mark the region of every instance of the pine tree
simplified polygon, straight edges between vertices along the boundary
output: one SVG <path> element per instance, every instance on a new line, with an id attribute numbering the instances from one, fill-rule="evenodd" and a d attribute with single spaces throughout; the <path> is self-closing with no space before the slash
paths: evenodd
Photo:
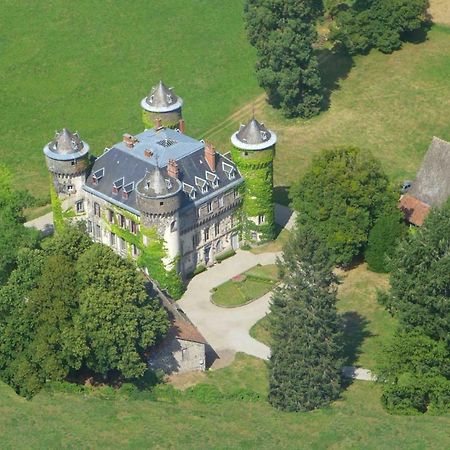
<path id="1" fill-rule="evenodd" d="M 306 118 L 316 115 L 320 112 L 321 104 L 323 99 L 322 88 L 317 59 L 313 53 L 313 45 L 317 38 L 316 22 L 322 11 L 322 0 L 247 0 L 244 9 L 247 30 L 250 43 L 256 48 L 258 56 L 256 70 L 260 84 L 266 91 L 269 101 L 273 106 L 282 108 L 284 113 L 287 117 L 300 116 Z"/>
<path id="2" fill-rule="evenodd" d="M 311 229 L 302 229 L 289 243 L 284 250 L 283 261 L 279 263 L 282 282 L 272 296 L 270 326 L 273 338 L 272 353 L 270 364 L 270 377 L 269 400 L 271 404 L 279 409 L 289 411 L 309 411 L 326 405 L 338 398 L 341 390 L 342 346 L 341 324 L 336 309 L 336 280 L 331 270 L 331 264 L 324 244 Z"/>

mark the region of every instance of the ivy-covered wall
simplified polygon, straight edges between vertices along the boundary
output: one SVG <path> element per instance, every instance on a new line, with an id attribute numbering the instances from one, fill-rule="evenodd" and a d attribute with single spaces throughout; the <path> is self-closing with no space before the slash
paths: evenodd
<path id="1" fill-rule="evenodd" d="M 130 231 L 119 226 L 118 221 L 117 214 L 121 214 L 128 219 L 140 224 L 140 217 L 118 207 L 113 207 L 114 213 L 114 222 L 110 223 L 106 217 L 103 218 L 106 225 L 118 238 L 122 238 L 127 242 L 136 246 L 139 250 L 139 255 L 137 261 L 138 267 L 147 268 L 149 276 L 159 284 L 160 288 L 165 290 L 175 299 L 179 299 L 183 293 L 185 288 L 177 269 L 177 261 L 173 261 L 173 268 L 169 270 L 166 269 L 164 262 L 168 256 L 164 240 L 158 233 L 157 228 L 146 228 L 140 225 L 138 234 L 134 234 Z M 144 235 L 147 239 L 147 245 L 144 244 Z M 129 249 L 129 257 L 132 258 L 131 249 Z"/>
<path id="2" fill-rule="evenodd" d="M 61 200 L 59 199 L 58 194 L 55 188 L 52 175 L 50 178 L 50 194 L 51 204 L 53 216 L 53 221 L 55 232 L 58 233 L 62 232 L 65 228 L 65 223 Z"/>
<path id="3" fill-rule="evenodd" d="M 147 129 L 156 128 L 156 120 L 157 118 L 161 119 L 161 124 L 165 127 L 174 129 L 179 127 L 179 121 L 181 118 L 181 113 L 176 111 L 167 113 L 152 113 L 142 109 L 142 120 L 145 128 Z"/>
<path id="4" fill-rule="evenodd" d="M 243 189 L 243 201 L 242 208 L 243 220 L 242 227 L 243 237 L 247 240 L 252 241 L 252 231 L 255 231 L 261 235 L 261 240 L 265 241 L 274 239 L 275 235 L 274 201 L 273 198 L 273 169 L 274 147 L 268 149 L 255 151 L 243 150 L 232 148 L 232 159 L 237 165 L 245 181 Z M 264 214 L 265 222 L 259 225 L 248 218 L 259 218 L 257 217 Z"/>

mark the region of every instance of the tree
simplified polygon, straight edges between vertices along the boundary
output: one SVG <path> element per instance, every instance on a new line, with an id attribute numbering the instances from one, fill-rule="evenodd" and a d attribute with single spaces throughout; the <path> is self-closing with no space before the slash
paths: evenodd
<path id="1" fill-rule="evenodd" d="M 367 247 L 365 251 L 365 258 L 370 270 L 381 273 L 386 273 L 390 271 L 389 266 L 390 260 L 394 255 L 398 243 L 401 237 L 405 234 L 406 226 L 404 222 L 404 218 L 401 212 L 397 207 L 389 211 L 382 214 L 376 221 L 369 234 Z"/>
<path id="2" fill-rule="evenodd" d="M 37 243 L 39 234 L 38 231 L 31 228 L 24 228 L 23 208 L 32 205 L 33 199 L 26 191 L 15 191 L 12 187 L 12 176 L 6 167 L 0 165 L 0 270 L 0 283 L 4 283 L 15 266 L 18 250 L 23 247 L 34 247 Z"/>
<path id="3" fill-rule="evenodd" d="M 266 91 L 270 103 L 276 107 L 281 107 L 287 117 L 301 116 L 306 118 L 311 117 L 319 113 L 323 97 L 317 58 L 313 54 L 313 43 L 317 40 L 316 22 L 322 11 L 322 0 L 247 0 L 244 7 L 244 13 L 249 41 L 257 50 L 258 59 L 256 70 L 260 84 Z"/>
<path id="4" fill-rule="evenodd" d="M 450 323 L 450 199 L 442 208 L 432 210 L 422 228 L 412 230 L 401 242 L 392 260 L 391 287 L 390 292 L 380 294 L 380 300 L 399 321 L 399 329 L 393 341 L 384 351 L 384 360 L 380 370 L 380 379 L 387 382 L 383 384 L 383 403 L 389 411 L 404 413 L 416 413 L 432 410 L 440 412 L 449 411 L 450 400 Z"/>
<path id="5" fill-rule="evenodd" d="M 375 48 L 385 53 L 391 53 L 395 50 L 401 48 L 405 33 L 412 32 L 423 28 L 428 21 L 427 10 L 429 5 L 428 0 L 357 0 L 350 6 L 342 3 L 333 10 L 336 10 L 334 27 L 330 36 L 332 40 L 346 48 L 350 54 L 367 53 L 370 49 Z"/>
<path id="6" fill-rule="evenodd" d="M 279 264 L 282 281 L 281 285 L 275 289 L 271 304 L 270 326 L 273 342 L 271 349 L 269 388 L 269 401 L 273 406 L 286 411 L 306 411 L 315 409 L 328 404 L 339 396 L 341 390 L 342 348 L 341 324 L 336 311 L 336 280 L 331 270 L 331 263 L 325 245 L 311 229 L 302 229 L 285 247 L 282 260 Z"/>
<path id="7" fill-rule="evenodd" d="M 355 148 L 338 148 L 338 149 L 322 151 L 318 156 L 314 158 L 312 164 L 299 182 L 293 186 L 290 193 L 293 207 L 298 213 L 298 226 L 303 227 L 315 228 L 320 237 L 325 241 L 330 251 L 330 257 L 334 263 L 345 266 L 350 264 L 354 258 L 360 254 L 367 242 L 369 232 L 376 220 L 388 205 L 392 205 L 396 200 L 395 194 L 390 190 L 388 178 L 383 171 L 379 162 L 368 153 Z"/>
<path id="8" fill-rule="evenodd" d="M 127 378 L 140 377 L 147 367 L 143 357 L 143 352 L 168 331 L 167 315 L 156 298 L 150 298 L 144 287 L 144 280 L 133 264 L 121 258 L 106 246 L 94 244 L 78 259 L 77 270 L 80 281 L 80 319 L 83 325 L 90 351 L 86 360 L 87 366 L 95 372 L 106 375 L 113 370 L 118 370 Z"/>

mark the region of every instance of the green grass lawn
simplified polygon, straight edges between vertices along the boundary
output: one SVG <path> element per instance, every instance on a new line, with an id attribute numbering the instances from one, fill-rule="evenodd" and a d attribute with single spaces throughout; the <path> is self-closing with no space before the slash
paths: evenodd
<path id="1" fill-rule="evenodd" d="M 208 373 L 202 382 L 214 385 L 225 394 L 232 392 L 239 386 L 260 394 L 261 399 L 253 401 L 215 399 L 208 401 L 206 397 L 183 394 L 161 397 L 158 401 L 117 398 L 108 399 L 90 395 L 42 392 L 30 402 L 21 398 L 6 386 L 0 383 L 0 437 L 2 449 L 105 448 L 113 449 L 172 448 L 194 449 L 203 448 L 325 449 L 432 449 L 441 450 L 449 446 L 448 430 L 450 426 L 450 417 L 416 416 L 390 416 L 384 412 L 379 402 L 380 388 L 374 383 L 355 382 L 343 393 L 343 399 L 329 408 L 309 413 L 282 413 L 270 407 L 265 400 L 267 389 L 267 377 L 265 363 L 249 356 L 239 355 L 231 367 Z"/>
<path id="2" fill-rule="evenodd" d="M 35 2 L 4 0 L 0 5 L 0 59 L 1 73 L 0 94 L 2 101 L 0 116 L 0 160 L 14 171 L 17 186 L 26 187 L 38 196 L 47 196 L 48 178 L 42 151 L 43 146 L 54 137 L 54 131 L 65 126 L 80 133 L 97 155 L 106 147 L 120 141 L 123 133 L 142 131 L 140 101 L 162 77 L 185 101 L 184 111 L 188 133 L 196 137 L 207 137 L 204 133 L 261 92 L 253 71 L 255 56 L 245 37 L 242 10 L 243 0 L 198 0 L 187 3 L 182 0 L 167 0 L 158 3 L 141 0 L 116 2 L 78 0 L 75 5 L 62 0 Z"/>
<path id="3" fill-rule="evenodd" d="M 212 290 L 212 300 L 215 305 L 226 307 L 236 307 L 248 303 L 261 297 L 271 290 L 274 286 L 278 277 L 278 270 L 276 265 L 255 266 L 244 273 L 242 280 L 230 280 Z"/>
<path id="4" fill-rule="evenodd" d="M 450 141 L 450 121 L 447 116 L 450 105 L 450 27 L 435 26 L 429 33 L 427 42 L 417 44 L 406 44 L 402 50 L 389 55 L 374 51 L 367 56 L 359 56 L 352 60 L 346 57 L 325 55 L 321 57 L 326 85 L 332 90 L 329 110 L 310 120 L 287 120 L 277 111 L 265 104 L 263 98 L 256 102 L 256 115 L 270 128 L 276 131 L 279 138 L 275 163 L 275 183 L 280 186 L 289 186 L 303 174 L 313 156 L 323 149 L 343 145 L 352 145 L 370 151 L 381 160 L 386 171 L 396 181 L 413 178 L 434 135 Z M 226 142 L 239 121 L 247 120 L 247 114 L 241 114 L 214 135 L 214 139 L 222 143 Z"/>

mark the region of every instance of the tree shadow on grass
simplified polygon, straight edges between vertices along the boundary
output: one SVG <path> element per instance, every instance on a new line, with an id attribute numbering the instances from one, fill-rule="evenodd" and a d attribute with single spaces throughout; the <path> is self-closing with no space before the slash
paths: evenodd
<path id="1" fill-rule="evenodd" d="M 327 49 L 320 49 L 315 51 L 315 54 L 319 62 L 319 70 L 322 82 L 323 96 L 322 111 L 328 110 L 330 106 L 330 98 L 333 91 L 339 89 L 340 85 L 340 81 L 347 78 L 354 64 L 352 57 L 343 51 L 338 51 Z"/>
<path id="2" fill-rule="evenodd" d="M 374 335 L 367 329 L 369 322 L 367 319 L 355 311 L 349 311 L 342 314 L 344 341 L 344 351 L 345 365 L 354 365 L 358 359 L 361 353 L 361 347 L 365 339 Z"/>

